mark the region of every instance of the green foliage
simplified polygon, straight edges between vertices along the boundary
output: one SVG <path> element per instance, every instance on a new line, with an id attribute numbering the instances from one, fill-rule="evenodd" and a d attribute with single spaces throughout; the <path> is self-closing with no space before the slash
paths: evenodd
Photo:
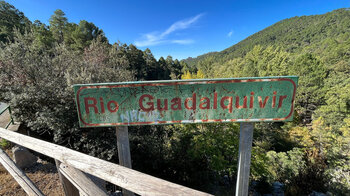
<path id="1" fill-rule="evenodd" d="M 4 139 L 0 138 L 0 148 L 2 148 L 4 150 L 9 149 L 11 145 L 12 144 L 8 141 Z"/>
<path id="2" fill-rule="evenodd" d="M 283 183 L 288 184 L 290 180 L 298 176 L 301 171 L 306 167 L 306 164 L 304 158 L 304 151 L 298 148 L 293 148 L 292 150 L 285 152 L 281 152 L 277 153 L 274 151 L 270 151 L 266 154 L 268 161 L 267 160 L 268 169 L 270 176 L 270 182 L 279 181 Z"/>
<path id="3" fill-rule="evenodd" d="M 306 51 L 310 49 L 313 50 L 320 48 L 325 39 L 330 38 L 330 39 L 339 40 L 338 38 L 343 38 L 345 33 L 349 37 L 349 24 L 350 12 L 348 8 L 343 8 L 321 15 L 294 17 L 280 21 L 252 35 L 240 42 L 220 52 L 213 52 L 202 55 L 196 58 L 189 58 L 184 61 L 195 68 L 197 64 L 207 58 L 213 58 L 220 64 L 238 57 L 243 57 L 257 45 L 260 45 L 265 48 L 271 45 L 284 48 L 286 52 L 297 53 L 304 50 Z M 334 52 L 329 48 L 326 50 Z"/>
<path id="4" fill-rule="evenodd" d="M 65 44 L 56 45 L 48 51 L 43 48 L 38 50 L 35 40 L 35 33 L 30 32 L 23 35 L 17 32 L 13 43 L 2 44 L 0 52 L 0 90 L 5 93 L 5 100 L 10 104 L 13 109 L 13 114 L 17 120 L 24 123 L 32 130 L 40 133 L 45 132 L 52 134 L 53 140 L 58 143 L 68 145 L 81 150 L 87 145 L 94 145 L 87 139 L 95 132 L 87 130 L 82 130 L 78 128 L 75 104 L 72 98 L 74 94 L 71 85 L 76 83 L 113 82 L 119 81 L 132 80 L 132 74 L 127 70 L 127 66 L 121 63 L 117 64 L 119 58 L 113 55 L 115 48 L 111 47 L 99 39 L 93 41 L 83 54 L 72 52 Z M 111 158 L 111 154 L 97 153 L 94 155 L 105 156 L 102 158 Z"/>
<path id="5" fill-rule="evenodd" d="M 146 126 L 141 129 L 137 127 L 130 127 L 130 139 L 132 148 L 133 160 L 133 168 L 142 170 L 153 175 L 195 188 L 212 192 L 217 185 L 216 183 L 223 181 L 223 176 L 226 175 L 230 180 L 236 176 L 237 165 L 239 128 L 238 124 L 209 124 L 193 125 L 151 126 Z"/>
<path id="6" fill-rule="evenodd" d="M 251 179 L 261 182 L 260 185 L 277 181 L 283 182 L 286 186 L 286 195 L 306 195 L 314 191 L 327 191 L 335 195 L 344 195 L 350 191 L 350 84 L 350 9 L 341 9 L 322 15 L 295 17 L 281 21 L 253 35 L 224 51 L 211 53 L 181 61 L 175 60 L 170 56 L 156 60 L 149 49 L 142 51 L 131 44 L 115 43 L 110 45 L 102 30 L 90 22 L 83 20 L 77 24 L 69 22 L 62 10 L 56 10 L 50 19 L 50 25 L 42 24 L 39 20 L 32 23 L 18 10 L 4 1 L 0 1 L 0 99 L 9 103 L 13 109 L 13 115 L 32 130 L 38 133 L 49 133 L 47 139 L 98 157 L 117 162 L 116 137 L 112 128 L 79 129 L 71 85 L 79 83 L 112 82 L 133 80 L 182 79 L 226 77 L 299 75 L 299 85 L 297 90 L 295 119 L 291 123 L 256 123 L 251 164 Z M 213 193 L 217 193 L 218 186 L 230 184 L 234 186 L 237 167 L 239 128 L 238 124 L 212 124 L 134 127 L 130 128 L 130 139 L 133 162 L 133 168 L 169 180 Z M 7 145 L 3 139 L 1 145 Z"/>
<path id="7" fill-rule="evenodd" d="M 58 43 L 62 43 L 64 39 L 64 34 L 67 28 L 68 20 L 65 16 L 65 14 L 62 10 L 58 9 L 54 11 L 54 13 L 49 20 L 50 24 L 50 30 L 52 33 L 54 38 Z"/>
<path id="8" fill-rule="evenodd" d="M 1 100 L 9 103 L 13 109 L 13 114 L 17 120 L 25 125 L 32 131 L 44 135 L 46 140 L 61 144 L 101 158 L 117 162 L 117 145 L 114 128 L 79 129 L 74 100 L 73 84 L 129 81 L 133 80 L 160 79 L 168 79 L 172 76 L 177 77 L 181 74 L 182 64 L 177 60 L 173 60 L 170 56 L 165 60 L 156 60 L 149 49 L 142 51 L 131 45 L 127 45 L 120 42 L 110 45 L 102 30 L 97 27 L 92 23 L 82 20 L 79 24 L 69 23 L 62 10 L 56 10 L 50 19 L 50 25 L 46 25 L 37 20 L 32 24 L 28 21 L 29 29 L 24 29 L 18 23 L 25 24 L 26 19 L 23 14 L 10 5 L 1 1 L 1 14 L 13 17 L 11 29 L 11 34 L 6 34 L 6 40 L 2 39 L 0 43 L 0 82 Z M 0 28 L 9 29 L 6 24 L 0 22 Z M 7 37 L 11 38 L 11 42 L 7 42 Z M 18 28 L 13 30 L 12 26 Z M 164 132 L 164 129 L 159 129 Z"/>
<path id="9" fill-rule="evenodd" d="M 222 181 L 222 177 L 227 175 L 230 179 L 236 177 L 238 149 L 239 129 L 238 124 L 204 124 L 202 125 L 177 125 L 169 144 L 170 149 L 170 154 L 173 155 L 173 164 L 180 165 L 180 167 L 176 166 L 177 170 L 174 171 L 187 171 L 186 178 L 188 182 L 193 183 L 197 187 L 204 186 L 194 179 L 201 178 L 201 183 L 205 182 L 213 185 L 213 183 Z M 208 190 L 208 186 L 207 188 L 203 190 Z"/>
<path id="10" fill-rule="evenodd" d="M 24 14 L 17 9 L 12 5 L 4 1 L 0 1 L 0 41 L 3 42 L 13 41 L 14 33 L 14 29 L 18 29 L 22 34 L 26 29 L 29 30 L 31 23 L 28 19 L 28 18 L 24 16 Z"/>
<path id="11" fill-rule="evenodd" d="M 194 132 L 193 135 L 194 135 L 192 139 L 193 145 L 189 152 L 193 157 L 197 157 L 206 158 L 210 168 L 215 171 L 229 174 L 231 176 L 236 170 L 236 161 L 238 154 L 238 140 L 239 136 L 238 131 L 239 130 L 238 125 L 234 124 L 228 125 L 213 124 L 215 125 L 197 125 L 196 128 L 189 126 L 186 127 L 185 131 Z"/>
<path id="12" fill-rule="evenodd" d="M 333 158 L 332 165 L 334 166 L 329 168 L 328 173 L 331 177 L 331 179 L 333 183 L 331 188 L 336 192 L 340 194 L 349 190 L 350 184 L 350 118 L 346 118 L 345 120 L 344 118 L 344 125 L 340 128 L 340 132 L 336 142 L 338 144 L 336 149 L 337 150 L 333 152 L 335 156 L 331 157 Z"/>
<path id="13" fill-rule="evenodd" d="M 326 117 L 324 119 L 327 125 L 333 128 L 338 129 L 343 125 L 343 119 L 344 119 L 350 116 L 350 81 L 349 74 L 342 72 L 334 72 L 330 74 L 330 77 L 326 81 L 325 88 L 327 90 L 325 94 L 325 100 L 326 104 L 321 106 L 316 112 L 316 117 L 322 116 Z"/>
<path id="14" fill-rule="evenodd" d="M 54 41 L 53 35 L 49 29 L 49 27 L 37 20 L 33 22 L 32 29 L 34 36 L 34 40 L 33 40 L 35 47 L 38 51 L 43 50 L 49 50 L 53 47 Z"/>
<path id="15" fill-rule="evenodd" d="M 313 190 L 318 189 L 322 191 L 326 190 L 330 190 L 335 194 L 342 194 L 348 191 L 349 187 L 349 162 L 350 156 L 349 152 L 350 146 L 350 139 L 348 129 L 348 119 L 345 119 L 344 126 L 338 130 L 327 126 L 323 118 L 321 117 L 312 122 L 311 130 L 305 127 L 294 127 L 289 131 L 291 139 L 300 144 L 305 154 L 305 167 L 300 171 L 298 175 L 291 179 L 291 187 L 295 192 L 292 194 L 309 193 Z M 308 184 L 307 181 L 314 181 L 318 184 Z M 306 188 L 304 191 L 302 187 Z"/>
<path id="16" fill-rule="evenodd" d="M 251 180 L 257 181 L 260 182 L 267 182 L 267 177 L 269 176 L 269 172 L 268 167 L 269 167 L 268 162 L 268 158 L 266 155 L 266 150 L 258 146 L 253 146 L 252 148 L 251 161 L 251 165 L 250 176 Z"/>
<path id="17" fill-rule="evenodd" d="M 295 17 L 281 21 L 253 35 L 224 51 L 202 55 L 197 58 L 190 58 L 183 61 L 189 63 L 182 78 L 189 78 L 200 69 L 205 77 L 238 77 L 295 75 L 299 76 L 296 100 L 295 121 L 288 123 L 258 123 L 254 135 L 254 144 L 252 157 L 259 162 L 259 166 L 252 163 L 251 177 L 255 180 L 271 182 L 278 179 L 286 184 L 286 193 L 293 195 L 309 194 L 314 190 L 324 191 L 329 190 L 334 194 L 344 194 L 350 190 L 349 181 L 349 144 L 346 126 L 350 115 L 350 43 L 350 9 L 340 9 L 321 15 Z"/>
<path id="18" fill-rule="evenodd" d="M 69 35 L 72 42 L 71 47 L 77 50 L 82 50 L 89 46 L 93 40 L 97 38 L 99 36 L 102 42 L 106 42 L 108 40 L 107 39 L 104 35 L 103 31 L 101 30 L 92 23 L 88 22 L 84 20 L 81 20 L 77 26 L 76 25 L 73 31 L 72 29 L 72 32 L 67 33 L 67 38 Z"/>
<path id="19" fill-rule="evenodd" d="M 311 54 L 307 53 L 297 56 L 290 69 L 288 74 L 299 76 L 298 89 L 296 99 L 296 104 L 298 108 L 299 114 L 306 124 L 311 122 L 311 116 L 316 107 L 324 103 L 324 80 L 327 75 L 327 71 L 325 67 L 318 59 L 318 58 Z"/>

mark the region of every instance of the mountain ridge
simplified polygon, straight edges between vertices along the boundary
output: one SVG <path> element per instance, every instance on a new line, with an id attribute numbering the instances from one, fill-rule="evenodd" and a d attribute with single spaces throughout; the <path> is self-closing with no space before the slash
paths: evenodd
<path id="1" fill-rule="evenodd" d="M 203 60 L 209 57 L 222 58 L 229 60 L 239 57 L 242 57 L 246 54 L 256 45 L 260 45 L 264 47 L 277 44 L 280 45 L 289 45 L 289 49 L 284 47 L 286 51 L 291 52 L 309 44 L 312 42 L 317 42 L 321 41 L 320 39 L 331 36 L 335 36 L 336 32 L 331 32 L 332 28 L 327 27 L 326 21 L 339 22 L 335 24 L 336 25 L 342 24 L 350 19 L 350 8 L 341 8 L 324 14 L 304 16 L 296 16 L 279 21 L 251 35 L 239 42 L 219 52 L 211 52 L 200 55 L 194 58 L 190 57 L 181 61 L 186 62 L 191 67 Z M 314 35 L 323 35 L 329 31 L 330 36 L 319 36 L 318 40 L 313 40 Z M 299 35 L 307 35 L 302 39 L 295 39 Z M 350 27 L 346 25 L 342 25 L 348 27 L 337 29 L 344 31 Z M 337 34 L 341 33 L 339 30 Z M 330 24 L 334 25 L 334 23 Z"/>

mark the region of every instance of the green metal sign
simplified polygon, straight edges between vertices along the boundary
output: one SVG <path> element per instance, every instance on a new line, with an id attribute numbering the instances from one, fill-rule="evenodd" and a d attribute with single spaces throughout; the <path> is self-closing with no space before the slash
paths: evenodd
<path id="1" fill-rule="evenodd" d="M 81 127 L 133 125 L 188 123 L 229 122 L 249 122 L 272 121 L 288 121 L 292 120 L 298 77 L 294 76 L 288 76 L 284 77 L 244 78 L 189 80 L 156 81 L 138 82 L 114 83 L 90 84 L 74 85 L 75 94 L 80 124 Z"/>

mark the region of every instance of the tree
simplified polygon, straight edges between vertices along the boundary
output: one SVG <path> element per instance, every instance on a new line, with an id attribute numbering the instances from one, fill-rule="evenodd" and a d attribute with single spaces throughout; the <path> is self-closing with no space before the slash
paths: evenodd
<path id="1" fill-rule="evenodd" d="M 2 42 L 13 41 L 14 35 L 14 30 L 15 28 L 19 30 L 22 34 L 26 30 L 30 30 L 31 23 L 28 19 L 28 18 L 24 16 L 24 14 L 17 9 L 12 5 L 4 1 L 0 1 L 0 41 Z"/>
<path id="2" fill-rule="evenodd" d="M 156 60 L 151 52 L 152 51 L 148 48 L 143 51 L 143 58 L 146 64 L 145 66 L 147 67 L 147 74 L 146 79 L 149 80 L 155 80 L 159 79 L 157 77 L 158 72 L 160 72 L 158 65 Z"/>
<path id="3" fill-rule="evenodd" d="M 330 126 L 335 129 L 339 129 L 343 124 L 344 119 L 350 116 L 350 79 L 348 74 L 340 72 L 336 72 L 331 74 L 331 75 L 325 82 L 325 86 L 324 88 L 326 92 L 324 96 L 325 98 L 325 104 L 318 108 L 316 111 L 315 117 L 324 117 L 325 122 L 327 126 Z"/>
<path id="4" fill-rule="evenodd" d="M 132 44 L 130 44 L 127 51 L 127 55 L 130 65 L 130 69 L 133 71 L 135 71 L 135 75 L 138 81 L 139 80 L 144 80 L 146 77 L 147 79 L 148 68 L 146 65 L 145 59 L 143 57 L 144 55 L 142 51 L 138 49 Z"/>
<path id="5" fill-rule="evenodd" d="M 167 65 L 166 68 L 167 68 L 165 73 L 170 75 L 172 79 L 178 79 L 180 77 L 182 68 L 180 63 L 177 59 L 173 60 L 174 59 L 170 56 L 167 56 L 166 60 L 165 60 Z"/>
<path id="6" fill-rule="evenodd" d="M 316 108 L 324 103 L 324 95 L 323 90 L 324 80 L 327 76 L 328 72 L 324 65 L 315 55 L 308 53 L 302 54 L 297 57 L 293 64 L 290 68 L 289 73 L 291 75 L 295 75 L 299 76 L 297 96 L 296 99 L 297 105 L 299 106 L 300 114 L 306 125 L 311 122 L 313 113 Z"/>
<path id="7" fill-rule="evenodd" d="M 109 160 L 113 159 L 116 160 L 116 146 L 112 148 L 110 144 L 116 144 L 114 132 L 109 129 L 80 129 L 78 123 L 73 95 L 74 95 L 72 85 L 79 83 L 117 82 L 134 80 L 132 74 L 123 63 L 116 64 L 118 58 L 113 51 L 114 49 L 109 44 L 102 41 L 98 38 L 94 40 L 84 52 L 84 53 L 73 51 L 63 43 L 54 45 L 50 52 L 44 48 L 38 48 L 35 41 L 36 37 L 35 32 L 29 32 L 22 35 L 20 32 L 15 32 L 14 43 L 8 43 L 3 45 L 0 51 L 0 90 L 4 100 L 10 104 L 14 115 L 16 119 L 24 124 L 32 131 L 46 135 L 47 139 L 83 152 L 87 152 L 92 155 Z"/>
<path id="8" fill-rule="evenodd" d="M 105 36 L 103 31 L 97 27 L 92 23 L 90 23 L 84 20 L 80 20 L 79 25 L 68 25 L 66 29 L 70 30 L 71 31 L 67 33 L 70 38 L 72 43 L 70 44 L 72 48 L 78 50 L 82 51 L 88 46 L 89 46 L 92 41 L 98 37 L 100 37 L 101 41 L 103 42 L 107 42 L 107 38 Z"/>
<path id="9" fill-rule="evenodd" d="M 52 33 L 54 38 L 58 43 L 62 43 L 64 40 L 64 33 L 65 33 L 68 22 L 67 17 L 66 19 L 65 14 L 62 10 L 58 9 L 57 9 L 54 13 L 49 20 L 50 26 L 50 30 Z"/>
<path id="10" fill-rule="evenodd" d="M 170 79 L 169 74 L 170 76 L 170 69 L 169 71 L 168 66 L 166 60 L 162 57 L 160 57 L 158 61 L 158 64 L 160 72 L 158 74 L 157 78 L 161 80 L 163 80 Z"/>
<path id="11" fill-rule="evenodd" d="M 32 29 L 34 32 L 35 36 L 35 40 L 34 40 L 36 47 L 40 50 L 44 49 L 46 50 L 50 50 L 53 46 L 54 41 L 53 36 L 50 30 L 49 31 L 49 27 L 42 23 L 38 20 L 34 21 Z"/>

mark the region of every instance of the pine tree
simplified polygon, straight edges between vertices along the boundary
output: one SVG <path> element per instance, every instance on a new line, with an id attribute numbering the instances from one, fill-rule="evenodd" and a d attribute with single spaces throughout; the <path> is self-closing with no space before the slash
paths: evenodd
<path id="1" fill-rule="evenodd" d="M 65 18 L 65 14 L 62 10 L 58 9 L 54 12 L 54 13 L 49 20 L 50 26 L 50 30 L 52 33 L 54 38 L 58 43 L 62 43 L 64 40 L 64 34 L 67 28 L 68 21 L 66 17 Z"/>

